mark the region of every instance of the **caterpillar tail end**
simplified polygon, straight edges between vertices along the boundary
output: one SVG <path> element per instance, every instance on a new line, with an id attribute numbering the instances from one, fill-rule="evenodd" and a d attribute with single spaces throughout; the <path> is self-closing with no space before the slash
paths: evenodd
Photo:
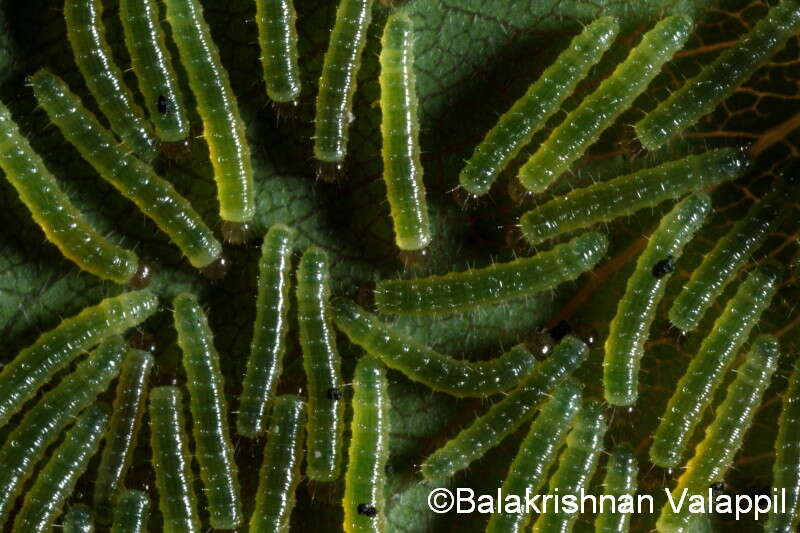
<path id="1" fill-rule="evenodd" d="M 395 242 L 401 253 L 408 252 L 419 253 L 425 256 L 427 246 L 431 243 L 432 237 L 429 227 L 416 228 L 416 231 L 406 231 L 402 233 L 396 231 L 395 238 Z"/>
<path id="2" fill-rule="evenodd" d="M 341 472 L 341 470 L 338 465 L 334 468 L 328 468 L 324 466 L 315 466 L 311 465 L 306 467 L 306 475 L 309 480 L 321 483 L 332 483 L 339 479 Z"/>
<path id="3" fill-rule="evenodd" d="M 700 318 L 697 313 L 692 313 L 691 310 L 682 305 L 679 305 L 680 301 L 675 301 L 669 311 L 668 316 L 671 326 L 679 330 L 681 334 L 686 335 L 697 327 Z"/>
<path id="4" fill-rule="evenodd" d="M 611 406 L 620 407 L 629 407 L 635 404 L 638 398 L 638 354 L 627 347 L 622 347 L 615 342 L 616 339 L 608 338 L 605 347 L 605 355 L 603 363 L 603 392 L 605 401 Z"/>
<path id="5" fill-rule="evenodd" d="M 528 165 L 527 163 L 520 169 L 517 177 L 520 182 L 530 194 L 539 194 L 545 192 L 556 180 L 561 174 L 545 168 L 534 168 L 539 165 Z"/>
<path id="6" fill-rule="evenodd" d="M 638 398 L 637 390 L 621 390 L 615 391 L 606 386 L 604 392 L 604 397 L 607 403 L 616 407 L 630 407 L 634 405 Z"/>
<path id="7" fill-rule="evenodd" d="M 481 174 L 476 171 L 472 170 L 468 164 L 459 176 L 459 181 L 460 187 L 464 189 L 472 199 L 482 196 L 488 193 L 494 180 L 494 176 L 486 176 Z"/>
<path id="8" fill-rule="evenodd" d="M 656 439 L 651 446 L 649 452 L 650 461 L 657 466 L 667 470 L 671 470 L 678 467 L 680 463 L 682 453 L 682 449 L 678 449 L 679 443 L 664 443 Z"/>
<path id="9" fill-rule="evenodd" d="M 445 480 L 451 477 L 453 474 L 451 466 L 447 460 L 439 460 L 435 455 L 431 455 L 421 466 L 421 473 L 424 479 L 430 481 L 436 481 Z"/>
<path id="10" fill-rule="evenodd" d="M 243 402 L 240 406 L 236 421 L 236 430 L 237 434 L 249 439 L 255 439 L 264 433 L 266 429 L 265 418 L 262 414 L 264 410 L 260 410 L 252 404 L 248 405 Z"/>
<path id="11" fill-rule="evenodd" d="M 541 231 L 541 226 L 535 223 L 533 215 L 532 216 L 533 211 L 529 211 L 520 216 L 518 229 L 519 233 L 526 242 L 530 245 L 535 245 L 547 239 L 546 231 Z"/>
<path id="12" fill-rule="evenodd" d="M 670 137 L 666 131 L 662 131 L 660 135 L 656 132 L 649 131 L 643 123 L 645 124 L 646 117 L 634 126 L 635 133 L 638 140 L 642 147 L 651 152 L 655 151 L 665 144 Z"/>

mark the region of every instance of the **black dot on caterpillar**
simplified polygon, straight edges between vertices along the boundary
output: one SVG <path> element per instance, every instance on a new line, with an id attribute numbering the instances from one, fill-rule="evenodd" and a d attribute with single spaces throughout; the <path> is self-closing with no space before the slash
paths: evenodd
<path id="1" fill-rule="evenodd" d="M 208 265 L 200 269 L 203 276 L 210 280 L 216 281 L 224 278 L 229 270 L 231 265 L 231 261 L 221 254 L 217 259 Z"/>
<path id="2" fill-rule="evenodd" d="M 154 267 L 150 262 L 140 259 L 139 260 L 137 270 L 136 272 L 129 282 L 129 284 L 132 288 L 137 289 L 143 288 L 149 285 L 154 276 Z"/>
<path id="3" fill-rule="evenodd" d="M 668 255 L 667 257 L 659 261 L 653 266 L 652 271 L 652 275 L 656 278 L 661 278 L 668 274 L 674 272 L 675 268 L 675 261 L 672 255 Z"/>
<path id="4" fill-rule="evenodd" d="M 377 510 L 372 504 L 361 503 L 357 505 L 357 510 L 359 514 L 366 516 L 370 518 L 377 516 Z"/>
<path id="5" fill-rule="evenodd" d="M 131 201 L 167 235 L 194 267 L 203 268 L 218 258 L 222 247 L 212 232 L 186 198 L 179 194 L 171 183 L 157 174 L 152 167 L 133 155 L 124 145 L 118 144 L 112 132 L 105 129 L 94 114 L 84 106 L 80 97 L 74 93 L 62 79 L 46 70 L 42 69 L 29 79 L 36 98 L 64 136 L 103 179 Z"/>
<path id="6" fill-rule="evenodd" d="M 628 281 L 624 295 L 617 305 L 617 312 L 610 324 L 605 345 L 605 356 L 603 360 L 603 371 L 604 397 L 611 405 L 634 405 L 638 396 L 639 373 L 646 343 L 659 301 L 664 293 L 669 275 L 675 268 L 675 257 L 680 257 L 684 247 L 702 225 L 711 206 L 711 200 L 706 194 L 692 194 L 679 203 L 659 222 L 658 226 L 649 237 L 647 246 L 637 260 L 635 269 Z"/>
<path id="7" fill-rule="evenodd" d="M 329 388 L 326 392 L 326 394 L 327 398 L 333 401 L 337 401 L 342 399 L 343 395 L 341 389 L 337 388 L 333 387 L 335 388 Z"/>
<path id="8" fill-rule="evenodd" d="M 169 111 L 169 103 L 167 99 L 164 95 L 158 95 L 157 106 L 158 112 L 162 115 L 166 115 Z"/>
<path id="9" fill-rule="evenodd" d="M 330 390 L 342 386 L 341 361 L 333 328 L 330 303 L 331 280 L 328 254 L 319 248 L 311 247 L 304 252 L 296 271 L 296 292 L 299 339 L 308 390 L 307 401 L 306 476 L 317 481 L 332 481 L 338 478 L 343 430 L 343 404 L 336 402 L 326 401 Z"/>

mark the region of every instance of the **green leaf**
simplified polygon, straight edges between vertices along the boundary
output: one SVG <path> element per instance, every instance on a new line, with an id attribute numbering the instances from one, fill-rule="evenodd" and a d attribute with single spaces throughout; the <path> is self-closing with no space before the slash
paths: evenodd
<path id="1" fill-rule="evenodd" d="M 669 474 L 651 469 L 646 457 L 650 436 L 675 384 L 734 287 L 729 288 L 695 333 L 680 339 L 668 327 L 665 314 L 673 297 L 718 237 L 766 190 L 777 168 L 798 151 L 798 45 L 795 39 L 720 108 L 685 135 L 653 155 L 638 149 L 631 125 L 659 100 L 710 61 L 767 11 L 764 0 L 413 0 L 406 6 L 418 29 L 416 49 L 425 178 L 435 231 L 426 266 L 405 269 L 394 247 L 381 177 L 377 65 L 379 38 L 388 9 L 377 3 L 359 78 L 345 178 L 337 186 L 317 182 L 311 154 L 314 95 L 337 3 L 329 0 L 297 0 L 304 89 L 298 122 L 278 121 L 267 100 L 261 78 L 252 0 L 205 0 L 206 13 L 246 119 L 256 172 L 259 235 L 277 221 L 296 227 L 300 250 L 313 243 L 331 253 L 336 294 L 353 296 L 377 279 L 443 273 L 530 253 L 509 237 L 526 206 L 513 200 L 515 170 L 538 144 L 536 140 L 480 203 L 471 210 L 462 209 L 452 194 L 459 170 L 485 132 L 555 57 L 583 24 L 603 14 L 615 14 L 622 22 L 622 36 L 565 107 L 571 108 L 606 75 L 657 19 L 668 13 L 687 12 L 698 18 L 698 27 L 692 39 L 649 88 L 558 185 L 560 190 L 615 176 L 705 147 L 755 143 L 756 165 L 748 177 L 713 191 L 715 214 L 686 251 L 658 313 L 644 359 L 640 400 L 632 412 L 614 411 L 607 443 L 630 441 L 640 458 L 640 486 L 663 501 L 663 488 L 675 485 Z M 208 311 L 222 360 L 230 404 L 235 407 L 253 328 L 257 245 L 227 251 L 235 266 L 224 282 L 210 283 L 197 274 L 152 223 L 99 178 L 37 110 L 24 77 L 46 65 L 62 76 L 95 108 L 71 58 L 58 0 L 0 1 L 0 95 L 70 195 L 100 230 L 156 264 L 155 289 L 168 305 L 181 290 L 197 292 Z M 648 234 L 669 205 L 609 224 L 607 230 L 612 244 L 608 259 L 592 273 L 539 297 L 432 320 L 402 318 L 397 325 L 445 353 L 468 358 L 490 358 L 535 333 L 538 327 L 565 319 L 587 323 L 604 336 L 628 277 Z M 4 341 L 3 362 L 65 317 L 121 288 L 78 271 L 47 242 L 8 183 L 0 179 L 0 326 Z M 483 531 L 488 516 L 433 513 L 426 506 L 427 492 L 435 486 L 422 482 L 417 465 L 488 406 L 486 401 L 454 400 L 390 372 L 392 408 L 391 454 L 386 505 L 392 532 Z M 781 369 L 727 479 L 730 492 L 753 492 L 769 486 L 781 392 L 798 343 L 797 279 L 792 271 L 758 330 L 779 335 L 784 353 Z M 213 228 L 219 227 L 215 189 L 204 143 L 198 137 L 186 159 L 156 162 L 157 169 L 185 194 Z M 341 531 L 341 486 L 318 486 L 304 481 L 299 488 L 293 531 Z M 451 487 L 471 487 L 478 493 L 495 493 L 526 428 L 449 483 Z M 157 381 L 184 380 L 167 309 L 145 325 L 159 342 Z M 797 249 L 797 213 L 795 209 L 757 254 L 787 263 Z M 262 443 L 241 439 L 236 447 L 248 513 L 252 508 Z M 294 324 L 281 390 L 294 393 L 304 385 Z M 128 67 L 114 0 L 107 0 L 104 20 L 120 66 Z M 152 469 L 144 436 L 127 486 L 152 486 Z M 591 396 L 600 398 L 602 349 L 594 349 L 581 375 Z M 717 516 L 718 531 L 758 531 L 751 517 L 737 523 Z M 359 352 L 341 339 L 347 381 Z M 632 531 L 651 531 L 656 515 L 635 516 Z M 580 519 L 578 531 L 592 531 L 592 516 Z M 86 494 L 92 484 L 90 471 L 79 488 Z M 132 89 L 137 85 L 131 72 L 126 73 Z M 564 117 L 559 111 L 549 126 Z"/>

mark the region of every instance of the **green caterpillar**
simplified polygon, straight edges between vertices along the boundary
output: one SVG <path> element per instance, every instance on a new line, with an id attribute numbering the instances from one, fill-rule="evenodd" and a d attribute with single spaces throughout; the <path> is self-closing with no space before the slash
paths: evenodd
<path id="1" fill-rule="evenodd" d="M 612 44 L 619 30 L 619 22 L 613 17 L 602 17 L 587 26 L 543 73 L 498 121 L 477 147 L 459 176 L 460 185 L 472 195 L 485 195 L 506 166 L 559 109 L 564 100 L 572 94 L 577 84 L 600 59 Z"/>
<path id="2" fill-rule="evenodd" d="M 105 35 L 105 30 L 102 20 L 103 9 L 101 0 L 64 0 L 64 13 L 68 39 L 73 51 L 75 61 L 84 79 L 89 90 L 114 131 L 130 149 L 145 159 L 151 159 L 156 153 L 156 142 L 151 127 L 124 81 L 122 72 L 113 60 L 113 53 Z"/>
<path id="3" fill-rule="evenodd" d="M 94 521 L 92 517 L 91 511 L 87 505 L 83 504 L 73 504 L 65 514 L 62 526 L 64 533 L 94 533 Z"/>
<path id="4" fill-rule="evenodd" d="M 135 291 L 108 298 L 96 305 L 85 309 L 76 315 L 62 321 L 58 327 L 42 334 L 34 344 L 24 349 L 0 371 L 0 427 L 5 426 L 13 415 L 52 377 L 83 351 L 97 344 L 101 339 L 122 333 L 149 318 L 158 309 L 158 297 L 147 291 Z"/>
<path id="5" fill-rule="evenodd" d="M 418 109 L 414 68 L 414 32 L 412 20 L 403 11 L 391 15 L 387 21 L 382 38 L 380 83 L 381 92 L 383 177 L 386 187 L 397 247 L 403 250 L 418 250 L 426 247 L 432 239 L 423 177 L 423 169 L 420 159 Z"/>
<path id="6" fill-rule="evenodd" d="M 152 168 L 127 152 L 115 142 L 112 135 L 100 125 L 96 118 L 60 78 L 45 70 L 41 70 L 29 78 L 38 102 L 65 137 L 95 169 L 99 175 L 130 200 L 163 231 L 167 234 L 194 267 L 211 272 L 221 260 L 222 247 L 213 234 L 187 200 L 176 191 L 173 186 L 154 172 Z"/>
<path id="7" fill-rule="evenodd" d="M 303 455 L 303 443 L 305 419 L 305 408 L 301 399 L 293 395 L 284 395 L 276 398 L 273 407 L 267 441 L 264 450 L 254 510 L 249 523 L 249 532 L 254 533 L 288 533 L 290 529 L 290 521 L 295 502 L 295 492 L 301 479 L 300 471 Z"/>
<path id="8" fill-rule="evenodd" d="M 718 240 L 713 249 L 704 255 L 703 262 L 692 272 L 690 280 L 684 285 L 681 292 L 674 301 L 669 311 L 670 323 L 685 332 L 695 329 L 706 311 L 733 278 L 734 273 L 747 261 L 763 242 L 766 236 L 777 224 L 795 196 L 796 185 L 784 182 L 777 186 L 760 201 L 753 205 L 743 218 L 736 222 L 730 230 Z"/>
<path id="9" fill-rule="evenodd" d="M 126 489 L 120 495 L 114 510 L 114 518 L 110 533 L 146 533 L 150 512 L 150 502 L 148 497 L 143 491 Z"/>
<path id="10" fill-rule="evenodd" d="M 290 303 L 292 245 L 295 232 L 284 225 L 276 224 L 270 228 L 263 242 L 259 264 L 258 291 L 256 301 L 256 313 L 253 336 L 237 416 L 237 430 L 240 435 L 252 438 L 262 433 L 265 427 L 269 403 L 275 391 L 282 370 L 288 326 L 288 314 Z"/>
<path id="11" fill-rule="evenodd" d="M 742 151 L 726 148 L 691 156 L 583 188 L 574 190 L 567 195 L 553 199 L 526 213 L 519 219 L 523 235 L 530 244 L 537 244 L 553 237 L 602 222 L 607 222 L 647 207 L 653 207 L 668 199 L 679 198 L 685 194 L 740 177 L 749 165 Z"/>
<path id="12" fill-rule="evenodd" d="M 610 76 L 604 80 L 594 92 L 582 100 L 579 106 L 567 115 L 563 122 L 553 130 L 549 137 L 520 169 L 518 176 L 524 187 L 535 193 L 543 192 L 581 156 L 584 152 L 615 119 L 633 103 L 634 99 L 646 89 L 650 82 L 660 71 L 663 64 L 671 58 L 674 53 L 682 48 L 693 27 L 692 19 L 685 15 L 674 15 L 659 21 L 642 39 Z"/>
<path id="13" fill-rule="evenodd" d="M 386 23 L 381 41 L 381 133 L 383 137 L 381 152 L 383 159 L 383 180 L 386 185 L 386 193 L 394 226 L 395 242 L 400 250 L 419 250 L 428 246 L 431 240 L 431 231 L 425 194 L 425 185 L 422 180 L 422 165 L 420 161 L 418 108 L 416 82 L 414 71 L 414 25 L 405 13 L 399 12 L 391 15 Z"/>
<path id="14" fill-rule="evenodd" d="M 327 254 L 320 249 L 311 246 L 303 255 L 297 270 L 297 295 L 299 335 L 303 356 L 303 365 L 307 379 L 308 393 L 307 458 L 306 474 L 312 479 L 331 482 L 339 477 L 344 424 L 343 417 L 341 359 L 337 348 L 330 306 L 330 285 L 329 262 Z"/>
<path id="15" fill-rule="evenodd" d="M 138 288 L 145 286 L 152 280 L 152 269 L 149 264 L 139 259 L 135 253 L 115 245 L 99 234 L 83 216 L 61 189 L 56 179 L 46 167 L 40 156 L 33 150 L 25 137 L 21 134 L 8 109 L 0 101 L 0 168 L 4 171 L 6 178 L 16 190 L 22 201 L 30 211 L 33 219 L 42 229 L 47 239 L 55 245 L 63 255 L 82 269 L 101 278 Z"/>
<path id="16" fill-rule="evenodd" d="M 272 101 L 280 105 L 296 105 L 302 89 L 298 63 L 297 34 L 296 26 L 297 16 L 292 0 L 256 0 L 256 21 L 258 29 L 261 58 L 267 94 Z"/>
<path id="17" fill-rule="evenodd" d="M 77 420 L 37 477 L 32 487 L 26 492 L 23 504 L 14 521 L 13 530 L 29 533 L 45 533 L 50 531 L 66 500 L 72 493 L 78 480 L 87 468 L 89 461 L 97 451 L 108 420 L 107 414 L 97 407 L 92 405 Z"/>
<path id="18" fill-rule="evenodd" d="M 602 234 L 591 232 L 579 236 L 565 243 L 531 257 L 517 259 L 506 263 L 497 263 L 485 268 L 412 280 L 386 280 L 378 283 L 375 290 L 375 302 L 379 311 L 385 313 L 410 314 L 449 313 L 484 305 L 529 296 L 576 278 L 582 273 L 594 267 L 605 255 L 608 245 L 607 238 Z"/>
<path id="19" fill-rule="evenodd" d="M 189 133 L 189 124 L 186 108 L 160 21 L 159 7 L 155 0 L 120 0 L 119 12 L 123 27 L 126 46 L 131 58 L 131 66 L 139 82 L 139 88 L 158 137 L 164 142 L 175 142 L 185 140 Z"/>
<path id="20" fill-rule="evenodd" d="M 604 480 L 604 493 L 615 497 L 619 506 L 621 497 L 626 496 L 634 497 L 637 489 L 638 466 L 633 449 L 626 442 L 615 446 L 609 459 Z M 625 533 L 629 532 L 631 515 L 627 512 L 609 512 L 598 513 L 595 524 L 595 533 Z"/>
<path id="21" fill-rule="evenodd" d="M 197 509 L 197 501 L 193 486 L 193 476 L 190 468 L 191 464 L 186 433 L 181 390 L 173 386 L 163 386 L 152 389 L 149 395 L 149 410 L 152 457 L 155 473 L 155 483 L 159 498 L 159 509 L 163 517 L 163 530 L 167 533 L 196 533 L 202 531 Z"/>
<path id="22" fill-rule="evenodd" d="M 739 287 L 735 295 L 730 299 L 708 335 L 703 341 L 697 354 L 692 360 L 686 372 L 677 385 L 654 436 L 650 451 L 651 462 L 669 469 L 678 466 L 692 433 L 721 381 L 725 370 L 758 321 L 762 313 L 769 305 L 776 291 L 780 276 L 778 270 L 766 264 L 753 270 Z"/>
<path id="23" fill-rule="evenodd" d="M 336 166 L 343 161 L 346 155 L 350 117 L 356 85 L 356 75 L 360 66 L 362 53 L 364 48 L 374 0 L 340 0 L 329 44 L 324 59 L 316 105 L 314 144 L 314 155 L 317 160 L 326 163 L 332 163 Z"/>
<path id="24" fill-rule="evenodd" d="M 536 366 L 533 373 L 517 388 L 513 390 L 442 447 L 430 455 L 423 463 L 421 469 L 423 475 L 426 479 L 435 480 L 447 478 L 461 470 L 499 444 L 501 440 L 517 429 L 534 414 L 537 408 L 545 402 L 551 391 L 566 394 L 580 395 L 584 386 L 576 381 L 566 379 L 587 357 L 588 349 L 584 343 L 572 336 L 566 336 L 547 359 Z"/>
<path id="25" fill-rule="evenodd" d="M 550 479 L 548 493 L 553 494 L 558 492 L 569 495 L 579 494 L 582 489 L 588 489 L 588 485 L 596 469 L 606 430 L 606 425 L 602 410 L 602 405 L 598 402 L 592 402 L 584 406 L 576 418 L 571 431 L 567 437 L 567 446 L 560 456 L 557 469 Z M 577 513 L 569 513 L 563 510 L 557 511 L 550 510 L 540 514 L 532 528 L 532 533 L 570 532 L 577 518 Z"/>
<path id="26" fill-rule="evenodd" d="M 386 504 L 384 494 L 386 465 L 389 452 L 388 442 L 390 401 L 388 391 L 385 369 L 378 359 L 370 356 L 362 356 L 356 365 L 353 383 L 353 417 L 351 429 L 352 436 L 348 456 L 348 466 L 345 478 L 345 491 L 343 500 L 344 514 L 344 532 L 349 533 L 383 533 L 386 529 Z"/>
<path id="27" fill-rule="evenodd" d="M 730 467 L 747 431 L 751 424 L 758 406 L 776 368 L 779 354 L 778 340 L 768 334 L 757 337 L 746 360 L 737 370 L 737 377 L 728 387 L 725 399 L 716 411 L 714 419 L 706 430 L 704 440 L 696 447 L 694 457 L 688 462 L 672 493 L 676 502 L 685 490 L 690 494 L 705 494 L 710 485 L 721 480 Z M 688 525 L 693 517 L 686 506 L 676 513 L 668 503 L 663 507 L 656 524 L 659 532 L 668 533 L 677 533 L 689 531 Z"/>
<path id="28" fill-rule="evenodd" d="M 710 65 L 704 68 L 698 76 L 688 81 L 635 125 L 636 134 L 644 147 L 650 150 L 655 150 L 671 137 L 682 131 L 713 110 L 730 95 L 791 38 L 795 36 L 800 23 L 800 3 L 794 0 L 783 0 L 769 10 L 768 14 L 755 25 L 752 30 L 727 49 Z"/>
<path id="29" fill-rule="evenodd" d="M 154 363 L 154 357 L 148 352 L 130 349 L 123 360 L 105 444 L 101 456 L 94 485 L 93 504 L 101 522 L 108 523 L 113 515 L 113 503 L 122 486 L 125 475 L 131 465 L 133 453 L 136 446 L 137 435 L 141 426 L 149 377 Z"/>
<path id="30" fill-rule="evenodd" d="M 219 365 L 219 356 L 214 346 L 213 337 L 207 319 L 196 298 L 188 293 L 181 293 L 175 298 L 173 315 L 178 337 L 178 343 L 183 353 L 183 364 L 187 379 L 186 385 L 190 396 L 190 407 L 195 447 L 195 456 L 200 466 L 200 476 L 203 482 L 212 527 L 216 529 L 233 529 L 239 526 L 242 520 L 242 514 L 237 467 L 234 459 L 228 424 L 228 411 L 224 391 L 224 382 Z"/>
<path id="31" fill-rule="evenodd" d="M 657 307 L 665 291 L 675 260 L 680 257 L 686 244 L 695 234 L 703 223 L 711 205 L 709 197 L 702 192 L 688 197 L 675 206 L 661 221 L 658 227 L 649 237 L 647 246 L 638 259 L 633 273 L 628 279 L 626 290 L 617 307 L 617 311 L 609 327 L 609 333 L 606 339 L 603 382 L 605 399 L 611 404 L 625 406 L 634 404 L 638 396 L 638 377 L 641 359 L 644 354 L 644 348 Z"/>
<path id="32" fill-rule="evenodd" d="M 197 110 L 204 125 L 204 137 L 207 143 L 217 188 L 223 236 L 231 243 L 242 243 L 248 238 L 249 224 L 255 213 L 254 183 L 249 144 L 246 137 L 246 128 L 241 118 L 236 98 L 203 14 L 203 8 L 198 0 L 164 0 L 166 7 L 166 18 L 172 29 L 172 35 L 188 78 L 190 87 L 197 102 Z"/>
<path id="33" fill-rule="evenodd" d="M 575 386 L 575 382 L 569 382 L 567 386 L 557 388 L 553 391 L 551 399 L 544 404 L 539 414 L 532 424 L 526 437 L 522 442 L 502 486 L 502 492 L 507 497 L 512 494 L 517 496 L 524 502 L 527 491 L 536 495 L 545 482 L 550 469 L 573 421 L 581 406 L 582 400 L 582 386 Z M 509 513 L 492 513 L 487 526 L 486 533 L 520 533 L 527 527 L 531 516 L 525 512 Z"/>
<path id="34" fill-rule="evenodd" d="M 66 376 L 56 387 L 42 396 L 11 431 L 0 452 L 0 523 L 5 519 L 12 508 L 15 498 L 32 472 L 33 468 L 42 458 L 48 446 L 54 442 L 64 428 L 72 422 L 74 417 L 94 401 L 97 396 L 106 389 L 117 373 L 125 350 L 124 342 L 118 337 L 112 337 L 103 343 L 71 373 Z"/>
<path id="35" fill-rule="evenodd" d="M 795 362 L 788 387 L 783 397 L 783 407 L 778 423 L 778 434 L 775 444 L 776 457 L 773 469 L 773 489 L 786 489 L 787 512 L 783 513 L 775 511 L 771 512 L 764 527 L 764 533 L 792 533 L 796 531 L 797 524 L 800 520 L 800 435 L 798 431 L 800 427 L 800 369 L 800 363 Z"/>
<path id="36" fill-rule="evenodd" d="M 422 383 L 435 390 L 459 397 L 484 397 L 510 389 L 536 369 L 534 356 L 521 344 L 501 356 L 488 361 L 473 362 L 455 359 L 418 343 L 408 336 L 379 321 L 376 316 L 365 311 L 353 303 L 341 300 L 333 304 L 336 325 L 349 339 L 369 353 L 380 358 L 388 366 L 403 373 L 411 379 Z"/>

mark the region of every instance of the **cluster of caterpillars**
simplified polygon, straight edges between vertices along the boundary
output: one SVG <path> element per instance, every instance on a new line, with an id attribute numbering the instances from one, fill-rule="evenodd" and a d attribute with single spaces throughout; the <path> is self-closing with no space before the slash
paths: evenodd
<path id="1" fill-rule="evenodd" d="M 296 271 L 296 314 L 307 384 L 306 397 L 276 394 L 286 347 L 295 231 L 278 223 L 265 234 L 260 263 L 254 332 L 236 416 L 236 432 L 247 438 L 267 436 L 250 530 L 287 532 L 305 455 L 305 477 L 326 483 L 340 478 L 345 463 L 344 528 L 348 533 L 386 530 L 385 470 L 389 451 L 387 367 L 446 395 L 485 398 L 502 392 L 505 396 L 421 463 L 423 477 L 442 481 L 465 468 L 535 416 L 502 486 L 507 493 L 574 491 L 587 487 L 598 465 L 607 429 L 601 402 L 584 400 L 584 385 L 572 375 L 588 356 L 590 339 L 562 323 L 545 334 L 545 341 L 519 345 L 489 361 L 469 362 L 436 351 L 393 327 L 382 317 L 346 299 L 332 297 L 328 254 L 315 246 L 304 250 Z M 171 303 L 187 385 L 147 388 L 154 357 L 149 352 L 129 347 L 120 336 L 158 311 L 159 298 L 145 289 L 108 298 L 46 332 L 0 371 L 0 426 L 5 426 L 40 389 L 87 350 L 94 349 L 19 417 L 0 450 L 0 521 L 8 520 L 22 489 L 51 444 L 64 437 L 29 488 L 13 521 L 17 531 L 49 531 L 95 452 L 101 454 L 91 507 L 77 503 L 65 514 L 65 527 L 87 529 L 94 519 L 120 532 L 146 530 L 150 503 L 147 493 L 123 486 L 145 410 L 164 531 L 202 531 L 189 449 L 194 450 L 212 528 L 233 529 L 245 524 L 219 358 L 205 314 L 194 294 L 182 293 Z M 750 163 L 744 150 L 724 148 L 691 155 L 554 197 L 524 214 L 519 221 L 524 238 L 534 246 L 568 235 L 547 251 L 485 268 L 415 279 L 378 281 L 374 305 L 381 315 L 454 313 L 546 292 L 593 269 L 607 253 L 608 237 L 589 228 L 670 200 L 679 200 L 651 233 L 620 300 L 604 345 L 603 388 L 606 403 L 629 407 L 637 402 L 639 367 L 658 305 L 686 246 L 702 226 L 713 205 L 703 190 L 742 177 Z M 215 279 L 227 269 L 220 242 L 192 206 L 149 165 L 160 146 L 169 151 L 189 136 L 189 122 L 155 0 L 119 1 L 125 38 L 146 110 L 137 106 L 105 39 L 100 0 L 65 0 L 64 13 L 76 64 L 111 129 L 107 129 L 62 79 L 44 69 L 28 78 L 39 106 L 89 164 L 165 232 L 193 266 Z M 237 103 L 198 0 L 164 0 L 166 19 L 197 106 L 215 175 L 224 241 L 245 243 L 256 210 L 250 153 Z M 432 241 L 420 159 L 413 20 L 402 7 L 389 15 L 380 44 L 383 175 L 398 249 L 422 250 Z M 518 179 L 530 193 L 545 193 L 645 89 L 689 37 L 694 23 L 687 15 L 671 15 L 656 23 L 618 66 L 558 124 L 519 170 Z M 681 379 L 654 434 L 649 459 L 659 467 L 681 466 L 688 444 L 730 366 L 771 301 L 785 273 L 767 261 L 752 268 L 727 303 Z M 50 241 L 80 268 L 101 278 L 140 289 L 155 275 L 152 265 L 100 235 L 72 203 L 19 130 L 7 108 L 0 103 L 0 167 Z M 459 175 L 460 186 L 473 196 L 486 194 L 498 176 L 543 127 L 615 41 L 619 27 L 613 16 L 592 21 L 486 135 Z M 751 31 L 634 125 L 643 147 L 652 151 L 714 109 L 800 28 L 800 3 L 781 0 Z M 788 169 L 708 253 L 668 311 L 672 326 L 690 333 L 776 225 L 785 206 L 797 198 L 795 169 Z M 775 336 L 758 335 L 674 490 L 700 492 L 723 480 L 776 368 L 780 347 Z M 341 0 L 323 65 L 316 105 L 314 152 L 326 175 L 344 162 L 357 75 L 371 17 L 372 0 Z M 295 9 L 290 0 L 255 0 L 266 92 L 276 104 L 290 109 L 300 96 Z M 790 532 L 798 522 L 800 379 L 796 370 L 790 381 L 779 426 L 774 484 L 790 489 L 789 513 L 769 516 L 766 532 Z M 353 379 L 351 439 L 344 460 L 344 386 L 334 327 L 366 352 L 357 362 Z M 610 454 L 605 481 L 609 493 L 635 494 L 638 468 L 631 446 L 619 443 Z M 569 531 L 577 516 L 556 511 L 536 517 L 533 532 Z M 656 526 L 663 533 L 694 531 L 693 517 L 664 508 Z M 529 524 L 531 516 L 500 513 L 491 517 L 487 532 L 518 532 Z M 630 517 L 614 513 L 597 517 L 597 532 L 627 532 Z M 118 387 L 110 414 L 94 401 L 116 378 Z M 187 436 L 183 410 L 183 393 L 188 391 L 193 435 Z"/>

